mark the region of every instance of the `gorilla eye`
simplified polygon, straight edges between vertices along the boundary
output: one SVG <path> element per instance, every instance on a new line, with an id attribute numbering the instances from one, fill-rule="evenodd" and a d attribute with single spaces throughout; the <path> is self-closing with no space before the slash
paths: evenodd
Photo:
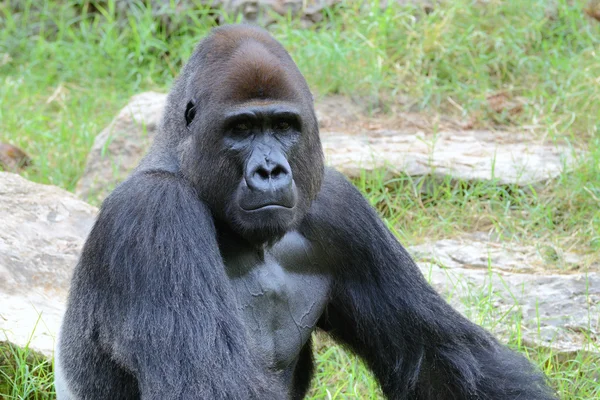
<path id="1" fill-rule="evenodd" d="M 186 107 L 185 114 L 186 126 L 189 126 L 192 121 L 194 118 L 196 113 L 195 104 L 194 100 L 190 100 L 192 101 L 188 102 Z"/>
<path id="2" fill-rule="evenodd" d="M 285 131 L 291 128 L 290 123 L 289 123 L 285 121 L 280 121 L 275 124 L 275 130 L 284 131 Z"/>
<path id="3" fill-rule="evenodd" d="M 245 122 L 241 122 L 243 123 L 239 123 L 235 124 L 234 129 L 235 131 L 239 131 L 241 132 L 250 130 L 250 124 Z"/>

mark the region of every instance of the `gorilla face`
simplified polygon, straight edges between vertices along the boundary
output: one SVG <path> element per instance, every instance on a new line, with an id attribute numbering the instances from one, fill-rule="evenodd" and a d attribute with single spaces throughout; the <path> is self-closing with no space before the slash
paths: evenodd
<path id="1" fill-rule="evenodd" d="M 323 156 L 310 92 L 304 79 L 285 50 L 266 32 L 252 28 L 248 28 L 252 34 L 239 42 L 235 36 L 222 37 L 218 29 L 198 48 L 206 54 L 194 53 L 198 60 L 187 65 L 197 65 L 196 70 L 184 70 L 182 79 L 186 86 L 187 105 L 176 110 L 180 121 L 184 121 L 189 136 L 180 147 L 182 173 L 194 184 L 203 200 L 208 204 L 216 219 L 225 223 L 249 241 L 261 243 L 275 241 L 301 221 L 319 191 L 323 175 Z M 221 57 L 212 59 L 210 50 L 218 46 Z M 172 92 L 170 100 L 175 101 Z"/>
<path id="2" fill-rule="evenodd" d="M 301 113 L 295 105 L 285 102 L 253 101 L 226 110 L 221 117 L 219 127 L 214 130 L 212 135 L 201 131 L 196 137 L 194 147 L 201 150 L 194 169 L 209 173 L 197 182 L 200 192 L 217 218 L 224 221 L 237 232 L 253 242 L 263 242 L 275 240 L 294 227 L 306 212 L 314 196 L 306 186 L 307 179 L 295 179 L 302 175 L 304 167 L 294 156 L 302 151 L 307 133 L 303 128 Z M 316 152 L 315 163 L 319 164 L 320 152 Z M 318 173 L 307 180 L 320 179 Z M 215 149 L 206 154 L 206 148 Z"/>
<path id="3" fill-rule="evenodd" d="M 292 107 L 281 104 L 276 105 L 260 105 L 248 106 L 230 113 L 224 118 L 223 145 L 228 156 L 234 159 L 237 165 L 237 170 L 242 172 L 226 210 L 226 219 L 245 231 L 261 231 L 268 236 L 276 235 L 292 226 L 299 211 L 298 203 L 299 191 L 294 178 L 294 171 L 288 160 L 291 151 L 301 139 L 302 135 L 300 113 Z"/>

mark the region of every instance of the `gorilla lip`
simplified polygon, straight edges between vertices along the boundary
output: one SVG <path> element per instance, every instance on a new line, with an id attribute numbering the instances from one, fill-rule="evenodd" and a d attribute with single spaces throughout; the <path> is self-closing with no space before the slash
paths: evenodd
<path id="1" fill-rule="evenodd" d="M 286 210 L 290 210 L 294 209 L 295 205 L 293 206 L 289 206 L 281 204 L 271 203 L 269 204 L 261 205 L 256 207 L 250 208 L 245 208 L 241 206 L 239 207 L 244 211 L 248 212 L 265 211 L 274 211 L 282 209 Z"/>
<path id="2" fill-rule="evenodd" d="M 291 187 L 279 189 L 263 191 L 259 190 L 251 190 L 247 185 L 243 178 L 237 193 L 237 205 L 242 212 L 248 213 L 271 212 L 279 212 L 292 211 L 296 208 L 298 195 L 295 183 L 292 180 Z"/>

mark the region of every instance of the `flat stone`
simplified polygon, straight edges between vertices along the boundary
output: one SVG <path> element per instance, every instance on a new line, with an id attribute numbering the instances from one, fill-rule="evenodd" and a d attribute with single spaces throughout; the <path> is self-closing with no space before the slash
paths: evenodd
<path id="1" fill-rule="evenodd" d="M 546 268 L 542 268 L 543 261 L 534 247 L 483 241 L 469 237 L 461 239 L 442 240 L 413 247 L 409 250 L 417 260 L 422 271 L 434 287 L 448 299 L 452 305 L 476 323 L 486 323 L 494 333 L 507 340 L 516 331 L 520 321 L 520 332 L 524 344 L 534 347 L 550 348 L 556 353 L 571 353 L 584 350 L 589 352 L 598 353 L 597 343 L 600 336 L 600 272 L 576 273 L 548 273 Z M 568 254 L 564 257 L 574 263 L 581 261 L 576 254 Z M 590 340 L 597 345 L 590 346 Z"/>
<path id="2" fill-rule="evenodd" d="M 33 183 L 15 174 L 0 171 L 0 219 L 2 226 L 0 233 L 0 329 L 10 342 L 23 346 L 27 345 L 45 354 L 52 354 L 55 337 L 63 313 L 71 275 L 80 253 L 84 240 L 92 226 L 97 212 L 96 208 L 85 203 L 74 195 L 57 187 Z"/>
<path id="3" fill-rule="evenodd" d="M 384 171 L 384 178 L 391 178 L 400 174 L 413 176 L 432 175 L 441 177 L 450 176 L 457 179 L 478 181 L 493 180 L 500 184 L 509 184 L 528 185 L 543 182 L 558 176 L 573 165 L 578 153 L 564 146 L 543 144 L 532 142 L 506 142 L 513 133 L 485 131 L 443 131 L 436 134 L 416 133 L 392 130 L 382 130 L 353 135 L 349 135 L 342 132 L 322 132 L 322 140 L 327 162 L 350 177 L 359 177 L 362 172 L 379 170 Z"/>

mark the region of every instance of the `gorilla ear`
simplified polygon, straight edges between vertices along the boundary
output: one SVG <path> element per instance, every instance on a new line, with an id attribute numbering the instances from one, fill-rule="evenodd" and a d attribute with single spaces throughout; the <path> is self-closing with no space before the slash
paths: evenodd
<path id="1" fill-rule="evenodd" d="M 187 125 L 188 127 L 193 120 L 196 114 L 195 101 L 194 99 L 191 99 L 187 104 L 185 112 L 186 127 Z"/>

